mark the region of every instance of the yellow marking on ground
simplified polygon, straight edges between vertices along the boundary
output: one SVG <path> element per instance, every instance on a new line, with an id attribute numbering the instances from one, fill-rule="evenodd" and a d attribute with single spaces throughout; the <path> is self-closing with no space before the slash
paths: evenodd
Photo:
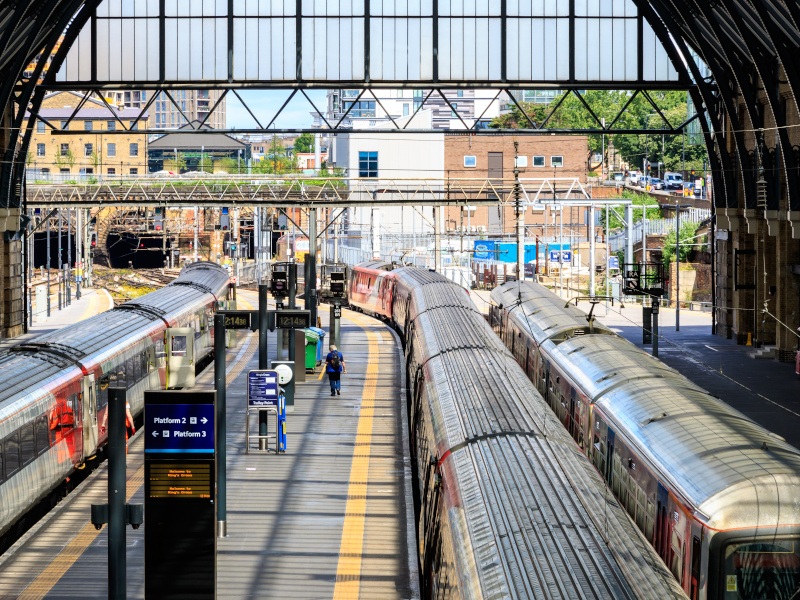
<path id="1" fill-rule="evenodd" d="M 318 377 L 318 380 L 322 380 L 322 379 L 326 372 L 327 364 L 327 362 L 325 368 L 322 369 Z"/>
<path id="2" fill-rule="evenodd" d="M 359 599 L 360 581 L 366 514 L 368 478 L 374 415 L 375 395 L 378 370 L 378 353 L 377 334 L 367 330 L 369 344 L 367 369 L 355 442 L 355 447 L 349 480 L 345 513 L 333 599 Z"/>
<path id="3" fill-rule="evenodd" d="M 44 598 L 86 550 L 100 533 L 91 523 L 87 523 L 79 532 L 62 550 L 57 556 L 22 593 L 18 599 L 33 600 L 39 600 Z M 144 468 L 140 467 L 127 482 L 126 502 L 130 500 L 143 483 L 144 479 Z"/>

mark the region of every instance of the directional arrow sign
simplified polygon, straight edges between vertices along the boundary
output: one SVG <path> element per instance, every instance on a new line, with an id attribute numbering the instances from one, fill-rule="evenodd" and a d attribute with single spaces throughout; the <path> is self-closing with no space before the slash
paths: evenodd
<path id="1" fill-rule="evenodd" d="M 145 426 L 153 435 L 146 437 L 145 453 L 214 453 L 214 404 L 145 404 Z"/>

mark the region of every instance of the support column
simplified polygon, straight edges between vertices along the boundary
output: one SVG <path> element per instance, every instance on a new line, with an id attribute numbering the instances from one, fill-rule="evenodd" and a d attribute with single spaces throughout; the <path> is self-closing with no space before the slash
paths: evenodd
<path id="1" fill-rule="evenodd" d="M 21 335 L 23 331 L 24 308 L 23 304 L 22 259 L 22 240 L 6 240 L 4 235 L 0 234 L 0 272 L 2 276 L 0 287 L 0 337 L 11 338 Z M 19 225 L 19 209 L 9 209 L 16 212 L 16 218 L 17 228 Z M 0 214 L 0 224 L 4 221 Z M 7 212 L 4 208 L 0 212 Z M 8 221 L 14 220 L 10 217 Z"/>

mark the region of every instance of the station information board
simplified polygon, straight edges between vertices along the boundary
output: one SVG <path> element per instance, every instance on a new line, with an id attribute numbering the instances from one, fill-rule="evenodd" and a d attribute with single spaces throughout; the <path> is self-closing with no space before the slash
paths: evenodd
<path id="1" fill-rule="evenodd" d="M 275 324 L 278 329 L 302 329 L 310 327 L 310 312 L 305 310 L 299 310 L 291 309 L 289 310 L 278 310 L 275 314 Z"/>
<path id="2" fill-rule="evenodd" d="M 209 464 L 201 463 L 160 462 L 152 465 L 149 470 L 149 498 L 192 498 L 207 499 L 211 498 L 213 482 L 213 475 Z"/>
<path id="3" fill-rule="evenodd" d="M 248 372 L 248 388 L 247 392 L 248 406 L 253 408 L 264 407 L 270 407 L 277 408 L 279 392 L 278 379 L 278 373 L 274 370 L 252 370 Z"/>
<path id="4" fill-rule="evenodd" d="M 212 390 L 193 391 L 185 390 L 149 390 L 144 392 L 145 484 L 145 511 L 147 524 L 145 528 L 145 598 L 185 598 L 213 600 L 216 596 L 216 482 L 215 411 L 216 393 Z"/>

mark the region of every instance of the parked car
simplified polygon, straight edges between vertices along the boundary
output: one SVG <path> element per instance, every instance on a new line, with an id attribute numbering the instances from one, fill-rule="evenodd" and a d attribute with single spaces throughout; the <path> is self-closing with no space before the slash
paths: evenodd
<path id="1" fill-rule="evenodd" d="M 653 189 L 658 190 L 662 190 L 666 187 L 664 181 L 658 178 L 650 178 L 648 182 L 652 190 Z"/>

